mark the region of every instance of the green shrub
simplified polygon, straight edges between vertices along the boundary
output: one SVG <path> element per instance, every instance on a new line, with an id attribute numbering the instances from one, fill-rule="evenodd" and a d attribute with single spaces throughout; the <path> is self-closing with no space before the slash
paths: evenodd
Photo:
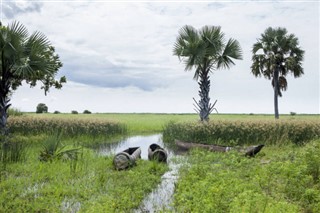
<path id="1" fill-rule="evenodd" d="M 91 114 L 91 111 L 87 110 L 85 110 L 84 109 L 83 114 Z"/>
<path id="2" fill-rule="evenodd" d="M 78 111 L 74 110 L 73 111 L 72 109 L 71 114 L 78 114 Z"/>

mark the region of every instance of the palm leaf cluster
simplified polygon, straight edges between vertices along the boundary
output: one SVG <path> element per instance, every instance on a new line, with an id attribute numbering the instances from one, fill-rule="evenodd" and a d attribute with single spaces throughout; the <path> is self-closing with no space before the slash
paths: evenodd
<path id="1" fill-rule="evenodd" d="M 195 106 L 197 111 L 200 115 L 200 119 L 203 121 L 209 121 L 209 115 L 214 108 L 214 104 L 211 104 L 209 96 L 210 88 L 210 81 L 209 76 L 210 72 L 220 69 L 228 69 L 235 64 L 233 60 L 236 59 L 242 59 L 242 51 L 239 42 L 232 38 L 226 41 L 224 33 L 221 31 L 221 27 L 217 26 L 205 26 L 198 30 L 191 26 L 187 25 L 181 29 L 174 45 L 173 54 L 177 56 L 185 65 L 185 71 L 189 71 L 195 69 L 194 79 L 197 80 L 200 88 L 199 92 L 200 100 Z"/>
<path id="2" fill-rule="evenodd" d="M 287 73 L 292 73 L 294 77 L 299 77 L 304 74 L 302 66 L 304 51 L 300 49 L 299 44 L 298 38 L 293 34 L 289 34 L 285 28 L 275 28 L 268 27 L 265 31 L 258 40 L 253 46 L 252 52 L 253 54 L 252 59 L 253 63 L 251 67 L 252 73 L 256 76 L 263 76 L 271 81 L 274 88 L 277 83 L 278 88 L 277 89 L 278 96 L 282 96 L 281 90 L 284 91 L 287 89 L 288 85 L 286 77 Z M 276 80 L 274 76 L 278 74 L 278 78 Z"/>

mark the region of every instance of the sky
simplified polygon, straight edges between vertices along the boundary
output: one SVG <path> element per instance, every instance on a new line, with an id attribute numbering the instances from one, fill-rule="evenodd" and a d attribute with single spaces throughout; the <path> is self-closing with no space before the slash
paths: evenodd
<path id="1" fill-rule="evenodd" d="M 30 88 L 27 84 L 20 87 L 12 94 L 11 101 L 13 107 L 22 111 L 34 112 L 38 103 L 46 103 L 50 112 L 58 111 L 65 112 L 89 110 L 94 113 L 101 112 L 137 113 L 141 112 L 162 113 L 194 113 L 193 98 L 199 100 L 197 83 L 193 78 L 193 71 L 184 72 L 184 65 L 173 53 L 173 46 L 181 28 L 187 24 L 199 29 L 205 25 L 220 26 L 225 35 L 226 39 L 233 38 L 239 41 L 243 52 L 243 60 L 235 60 L 235 65 L 227 70 L 216 70 L 211 73 L 211 85 L 210 96 L 212 102 L 217 101 L 215 106 L 219 113 L 274 113 L 273 90 L 270 80 L 263 78 L 255 78 L 251 73 L 252 46 L 268 27 L 284 27 L 299 39 L 300 47 L 306 52 L 302 66 L 305 74 L 299 78 L 288 75 L 288 88 L 279 99 L 279 112 L 285 114 L 292 112 L 316 114 L 320 114 L 319 35 L 319 1 L 166 1 L 75 1 L 33 0 L 27 1 L 1 0 L 1 20 L 4 26 L 16 20 L 25 25 L 31 35 L 35 30 L 44 33 L 55 48 L 63 64 L 57 77 L 66 76 L 68 82 L 59 90 L 53 89 L 45 96 L 40 87 Z"/>

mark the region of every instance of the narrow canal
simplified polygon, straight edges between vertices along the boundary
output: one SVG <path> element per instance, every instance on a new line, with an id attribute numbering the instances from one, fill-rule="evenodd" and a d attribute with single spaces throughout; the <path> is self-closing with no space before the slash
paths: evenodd
<path id="1" fill-rule="evenodd" d="M 126 149 L 129 147 L 141 147 L 141 158 L 147 160 L 148 158 L 148 148 L 151 144 L 155 143 L 159 145 L 164 148 L 168 153 L 168 158 L 167 160 L 169 168 L 169 171 L 165 173 L 162 177 L 162 181 L 150 194 L 146 196 L 138 209 L 134 210 L 135 213 L 142 212 L 156 212 L 161 211 L 170 210 L 171 208 L 170 204 L 172 204 L 175 184 L 176 180 L 177 182 L 179 168 L 182 164 L 184 156 L 178 155 L 175 154 L 174 150 L 164 144 L 162 140 L 162 134 L 154 134 L 156 135 L 142 136 L 136 136 L 130 137 L 121 141 L 117 143 L 112 144 L 108 144 L 103 147 L 100 152 L 103 155 L 113 155 Z"/>

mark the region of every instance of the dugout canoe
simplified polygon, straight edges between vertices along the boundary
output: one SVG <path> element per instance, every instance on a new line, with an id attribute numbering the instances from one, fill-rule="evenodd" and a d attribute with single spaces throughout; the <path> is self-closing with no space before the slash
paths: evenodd
<path id="1" fill-rule="evenodd" d="M 212 145 L 197 143 L 181 141 L 182 140 L 175 140 L 175 143 L 179 149 L 188 150 L 192 148 L 202 148 L 210 150 L 208 151 L 223 152 L 227 152 L 233 150 L 234 150 L 238 151 L 242 153 L 246 156 L 252 157 L 259 153 L 260 151 L 264 146 L 263 144 L 259 145 L 254 145 L 246 147 L 235 147 L 216 145 Z"/>
<path id="2" fill-rule="evenodd" d="M 129 148 L 116 154 L 113 160 L 113 163 L 116 170 L 123 170 L 133 166 L 136 164 L 136 160 L 140 158 L 141 158 L 141 151 L 140 147 L 131 147 Z"/>
<path id="3" fill-rule="evenodd" d="M 155 144 L 151 144 L 148 149 L 148 159 L 151 160 L 155 160 L 159 162 L 167 162 L 167 155 L 168 155 L 165 149 L 160 146 L 161 145 Z"/>

